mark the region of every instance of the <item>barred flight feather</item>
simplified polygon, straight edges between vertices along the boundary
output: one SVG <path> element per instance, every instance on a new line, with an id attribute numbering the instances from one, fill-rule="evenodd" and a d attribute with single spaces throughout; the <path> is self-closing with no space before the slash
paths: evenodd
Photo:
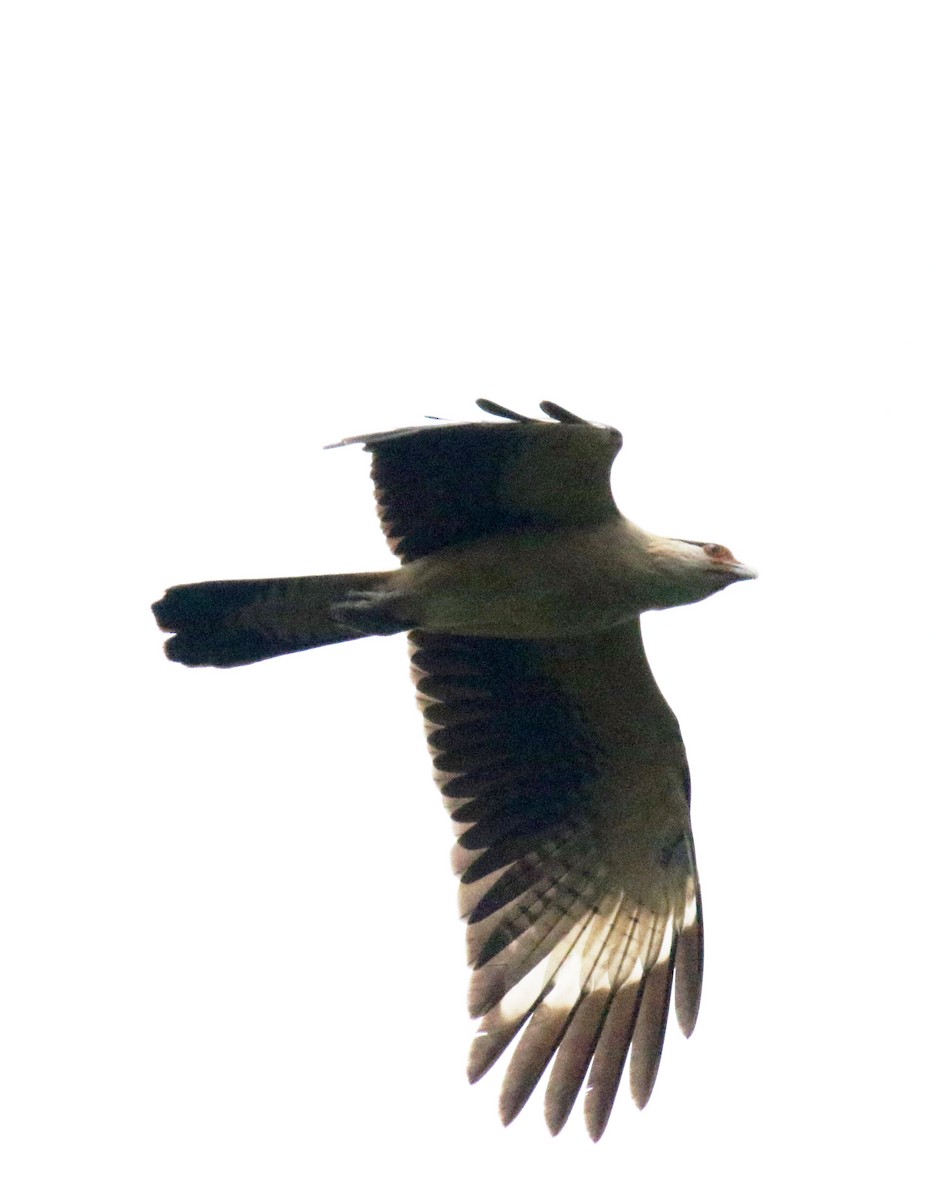
<path id="1" fill-rule="evenodd" d="M 702 954 L 697 885 L 683 791 L 683 826 L 658 838 L 652 879 L 626 878 L 625 837 L 642 836 L 637 815 L 627 812 L 624 783 L 610 797 L 600 782 L 613 771 L 613 754 L 640 730 L 626 719 L 624 703 L 594 719 L 584 717 L 577 696 L 589 671 L 612 671 L 613 658 L 581 643 L 552 653 L 550 645 L 412 632 L 411 661 L 438 783 L 458 835 L 451 862 L 461 881 L 461 911 L 466 918 L 468 959 L 473 968 L 468 1008 L 481 1021 L 469 1057 L 468 1078 L 479 1079 L 514 1042 L 500 1097 L 500 1115 L 507 1124 L 518 1114 L 550 1066 L 544 1115 L 553 1134 L 562 1129 L 585 1082 L 584 1120 L 594 1140 L 604 1131 L 628 1058 L 633 1099 L 643 1107 L 657 1076 L 675 974 L 678 1018 L 685 1033 L 692 1029 L 699 1001 Z M 648 745 L 641 738 L 639 753 L 668 753 L 662 740 Z M 683 752 L 674 737 L 673 762 Z M 631 669 L 632 651 L 625 649 L 626 669 Z"/>

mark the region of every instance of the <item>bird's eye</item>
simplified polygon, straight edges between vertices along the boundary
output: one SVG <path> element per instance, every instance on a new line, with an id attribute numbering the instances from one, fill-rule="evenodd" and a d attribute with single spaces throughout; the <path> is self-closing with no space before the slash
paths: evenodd
<path id="1" fill-rule="evenodd" d="M 721 562 L 729 562 L 734 561 L 734 557 L 730 551 L 722 544 L 704 544 L 702 548 L 706 556 L 714 561 Z"/>

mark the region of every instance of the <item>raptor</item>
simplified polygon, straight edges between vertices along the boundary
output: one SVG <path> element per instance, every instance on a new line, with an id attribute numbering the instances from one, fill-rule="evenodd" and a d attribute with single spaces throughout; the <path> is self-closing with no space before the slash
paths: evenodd
<path id="1" fill-rule="evenodd" d="M 469 1058 L 469 1078 L 476 1081 L 511 1046 L 499 1107 L 505 1124 L 515 1117 L 549 1067 L 544 1116 L 553 1134 L 562 1129 L 585 1082 L 583 1112 L 589 1135 L 598 1140 L 606 1126 L 628 1058 L 631 1093 L 640 1108 L 648 1101 L 657 1075 L 671 999 L 681 1028 L 688 1037 L 697 1020 L 703 965 L 703 921 L 690 814 L 690 777 L 678 723 L 655 683 L 642 644 L 640 613 L 695 602 L 755 574 L 720 544 L 655 536 L 628 521 L 613 503 L 609 472 L 623 440 L 617 429 L 585 421 L 553 403 L 541 403 L 545 419 L 531 419 L 487 400 L 477 403 L 494 421 L 426 425 L 348 438 L 371 453 L 377 506 L 383 530 L 401 565 L 392 571 L 187 584 L 173 587 L 153 607 L 169 659 L 191 666 L 229 667 L 366 636 L 407 632 L 412 672 L 437 782 L 451 817 L 471 977 L 469 1009 L 479 1023 Z"/>

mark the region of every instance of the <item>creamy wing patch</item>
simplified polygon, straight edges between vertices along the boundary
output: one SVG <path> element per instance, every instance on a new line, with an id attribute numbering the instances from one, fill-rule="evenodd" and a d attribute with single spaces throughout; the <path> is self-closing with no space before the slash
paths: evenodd
<path id="1" fill-rule="evenodd" d="M 656 1078 L 675 973 L 680 1024 L 689 1035 L 695 1021 L 703 969 L 698 885 L 689 826 L 689 796 L 685 763 L 677 725 L 649 673 L 637 621 L 597 637 L 525 641 L 410 634 L 412 665 L 437 777 L 458 837 L 452 861 L 459 876 L 472 976 L 469 1010 L 481 1020 L 468 1063 L 471 1081 L 479 1078 L 517 1038 L 503 1085 L 500 1109 L 506 1123 L 518 1113 L 550 1064 L 544 1112 L 553 1133 L 561 1129 L 586 1079 L 585 1120 L 594 1140 L 603 1133 L 628 1057 L 633 1096 L 639 1105 L 646 1103 Z M 646 775 L 663 786 L 645 788 Z"/>

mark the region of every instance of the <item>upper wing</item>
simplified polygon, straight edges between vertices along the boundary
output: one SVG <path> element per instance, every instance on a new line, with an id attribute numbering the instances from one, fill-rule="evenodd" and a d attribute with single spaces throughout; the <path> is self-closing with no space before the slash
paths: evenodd
<path id="1" fill-rule="evenodd" d="M 551 403 L 541 406 L 555 421 L 531 420 L 487 402 L 479 402 L 484 411 L 510 418 L 507 424 L 483 422 L 415 427 L 345 439 L 341 444 L 361 443 L 373 454 L 372 475 L 382 527 L 393 550 L 405 562 L 456 544 L 502 533 L 601 522 L 617 513 L 609 485 L 610 468 L 622 442 L 616 429 L 587 423 Z"/>
<path id="2" fill-rule="evenodd" d="M 500 1105 L 504 1122 L 516 1116 L 554 1056 L 545 1102 L 546 1120 L 554 1134 L 563 1126 L 589 1068 L 584 1119 L 594 1140 L 605 1129 L 630 1046 L 630 1080 L 636 1104 L 646 1104 L 656 1077 L 675 972 L 677 1015 L 688 1036 L 698 1013 L 702 967 L 702 925 L 689 815 L 689 782 L 677 722 L 653 681 L 643 648 L 636 620 L 603 635 L 555 640 L 521 641 L 410 633 L 412 665 L 438 781 L 458 834 L 453 864 L 459 874 L 472 976 L 469 1008 L 482 1021 L 471 1051 L 469 1075 L 475 1081 L 491 1066 L 530 1017 L 507 1068 Z"/>

